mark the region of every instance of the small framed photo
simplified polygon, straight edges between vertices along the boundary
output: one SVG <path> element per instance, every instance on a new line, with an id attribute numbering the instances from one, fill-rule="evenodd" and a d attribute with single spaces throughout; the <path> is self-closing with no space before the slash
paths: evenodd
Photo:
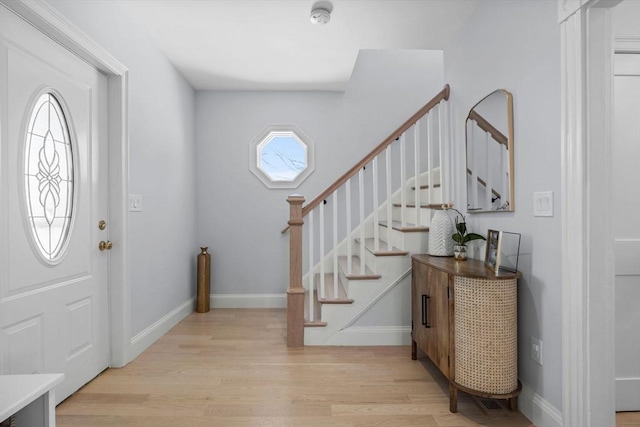
<path id="1" fill-rule="evenodd" d="M 498 262 L 495 268 L 504 271 L 517 273 L 521 235 L 522 234 L 510 232 L 501 231 L 499 237 L 499 243 L 498 247 L 499 251 L 498 257 Z"/>
<path id="2" fill-rule="evenodd" d="M 500 271 L 517 272 L 521 234 L 495 230 L 488 230 L 485 257 L 485 265 L 496 273 Z"/>
<path id="3" fill-rule="evenodd" d="M 500 260 L 499 261 L 500 253 L 500 231 L 488 229 L 486 248 L 485 255 L 485 265 L 493 271 L 498 272 L 499 268 Z"/>

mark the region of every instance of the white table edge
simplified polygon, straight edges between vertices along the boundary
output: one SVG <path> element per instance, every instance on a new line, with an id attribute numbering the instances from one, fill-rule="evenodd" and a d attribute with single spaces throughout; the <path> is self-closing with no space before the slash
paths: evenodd
<path id="1" fill-rule="evenodd" d="M 35 400 L 50 391 L 64 380 L 64 374 L 25 374 L 23 375 L 0 375 L 0 422 L 8 418 L 27 406 Z"/>

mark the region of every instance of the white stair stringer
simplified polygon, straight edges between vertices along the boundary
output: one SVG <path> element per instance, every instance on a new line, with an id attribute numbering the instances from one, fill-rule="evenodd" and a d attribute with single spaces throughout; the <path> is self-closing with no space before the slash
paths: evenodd
<path id="1" fill-rule="evenodd" d="M 324 304 L 322 308 L 323 321 L 328 318 L 326 327 L 305 329 L 305 345 L 350 345 L 355 346 L 378 345 L 408 345 L 410 341 L 410 321 L 406 324 L 388 324 L 393 322 L 387 321 L 380 325 L 359 325 L 358 321 L 379 303 L 383 303 L 385 298 L 398 288 L 402 288 L 400 294 L 403 301 L 399 304 L 394 300 L 394 304 L 385 306 L 385 311 L 388 315 L 386 320 L 402 318 L 406 311 L 410 311 L 410 295 L 411 269 L 409 268 L 392 278 L 388 275 L 376 280 L 351 280 L 350 289 L 358 296 L 353 295 L 354 303 L 347 305 L 336 305 Z M 407 256 L 395 258 L 410 258 Z"/>

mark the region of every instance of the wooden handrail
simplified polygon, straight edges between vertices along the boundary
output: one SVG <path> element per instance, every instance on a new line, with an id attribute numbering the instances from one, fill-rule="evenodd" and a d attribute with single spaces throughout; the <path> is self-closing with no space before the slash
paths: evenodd
<path id="1" fill-rule="evenodd" d="M 394 141 L 443 100 L 449 100 L 450 87 L 447 83 L 442 90 L 437 94 L 426 104 L 397 129 L 360 161 L 312 200 L 302 208 L 302 217 L 305 217 L 308 213 L 322 202 L 337 189 L 355 175 L 358 171 L 382 152 Z M 288 226 L 282 230 L 282 233 L 286 232 L 289 228 Z"/>
<path id="2" fill-rule="evenodd" d="M 487 184 L 482 178 L 478 177 L 476 177 L 478 182 L 484 187 L 487 188 Z M 499 199 L 501 199 L 501 194 L 496 191 L 496 190 L 492 188 L 491 190 L 492 194 L 498 198 Z M 473 173 L 471 169 L 467 168 L 467 174 L 472 175 Z"/>
<path id="3" fill-rule="evenodd" d="M 499 143 L 505 145 L 508 151 L 508 138 L 496 128 L 491 124 L 482 116 L 475 111 L 473 109 L 469 114 L 469 119 L 476 121 L 479 127 L 486 132 L 490 133 L 493 139 Z"/>
<path id="4" fill-rule="evenodd" d="M 450 88 L 447 83 L 443 89 L 424 106 L 419 110 L 360 161 L 317 196 L 304 206 L 302 212 L 302 216 L 304 217 L 337 189 L 356 174 L 362 168 L 374 158 L 382 152 L 394 141 L 426 114 L 443 100 L 448 100 L 450 92 Z"/>
<path id="5" fill-rule="evenodd" d="M 450 88 L 449 84 L 445 84 L 444 88 L 419 110 L 360 161 L 312 200 L 302 208 L 302 217 L 304 217 L 313 209 L 321 203 L 337 189 L 355 175 L 358 171 L 382 152 L 393 142 L 412 126 L 420 119 L 443 100 L 449 100 Z M 282 230 L 283 234 L 289 229 L 289 225 Z"/>

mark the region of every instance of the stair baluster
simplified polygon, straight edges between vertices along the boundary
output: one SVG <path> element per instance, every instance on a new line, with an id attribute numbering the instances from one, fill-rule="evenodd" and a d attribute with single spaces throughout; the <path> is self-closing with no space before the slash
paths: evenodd
<path id="1" fill-rule="evenodd" d="M 332 196 L 333 204 L 333 248 L 338 248 L 338 191 L 335 191 Z M 338 294 L 338 251 L 334 249 L 333 252 L 333 295 L 337 300 Z"/>
<path id="2" fill-rule="evenodd" d="M 401 182 L 403 183 L 407 181 L 406 172 L 406 154 L 405 133 L 400 138 L 400 170 Z M 406 227 L 406 216 L 407 218 L 406 207 L 407 204 L 406 199 L 406 190 L 404 186 L 401 189 L 401 227 L 404 228 Z M 388 225 L 391 226 L 391 221 Z"/>
<path id="3" fill-rule="evenodd" d="M 428 113 L 426 117 L 427 119 L 427 169 L 429 172 L 427 175 L 427 180 L 426 184 L 428 189 L 427 194 L 427 204 L 431 205 L 433 202 L 432 198 L 433 196 L 434 183 L 432 181 L 433 160 L 434 156 L 433 151 L 433 141 L 432 137 L 433 133 L 433 114 Z"/>
<path id="4" fill-rule="evenodd" d="M 365 223 L 364 221 L 365 217 L 364 184 L 364 169 L 360 169 L 358 176 L 359 178 L 359 211 L 360 243 L 359 249 L 360 267 L 360 274 L 365 276 L 365 264 L 364 260 L 365 256 L 365 248 L 364 244 L 365 236 Z"/>
<path id="5" fill-rule="evenodd" d="M 325 251 L 324 245 L 325 243 L 325 233 L 324 228 L 325 224 L 324 215 L 324 203 L 319 204 L 319 254 L 320 276 L 320 280 L 318 293 L 318 297 L 322 299 L 326 299 L 325 290 L 325 261 L 324 263 Z"/>
<path id="6" fill-rule="evenodd" d="M 307 276 L 308 280 L 308 321 L 315 321 L 315 301 L 314 295 L 315 289 L 314 270 L 313 266 L 315 265 L 314 256 L 314 210 L 311 210 L 308 215 L 308 226 L 307 224 L 308 232 L 308 272 Z"/>
<path id="7" fill-rule="evenodd" d="M 414 134 L 414 183 L 415 189 L 414 193 L 415 217 L 415 224 L 417 227 L 420 223 L 420 205 L 421 207 L 420 198 L 420 159 L 421 161 L 420 152 L 420 146 L 421 146 L 419 126 L 421 122 L 421 119 L 413 126 Z"/>
<path id="8" fill-rule="evenodd" d="M 392 227 L 390 226 L 392 218 L 392 212 L 393 208 L 392 199 L 391 159 L 391 148 L 392 147 L 388 146 L 385 151 L 386 177 L 386 216 L 387 224 L 390 224 L 386 228 L 386 237 L 388 245 L 391 245 L 392 241 Z"/>
<path id="9" fill-rule="evenodd" d="M 350 178 L 346 183 L 346 211 L 347 225 L 346 229 L 349 230 L 352 228 L 352 215 L 351 182 Z M 347 239 L 347 274 L 350 275 L 352 274 L 352 260 L 353 258 L 352 239 Z"/>
<path id="10" fill-rule="evenodd" d="M 374 240 L 374 249 L 377 253 L 380 249 L 380 241 L 379 228 L 374 224 L 379 224 L 379 209 L 375 208 L 379 206 L 378 181 L 378 157 L 375 157 L 372 162 L 372 176 L 373 198 L 373 213 L 374 217 L 373 221 L 374 227 L 373 226 Z M 364 248 L 364 239 L 361 244 Z"/>

